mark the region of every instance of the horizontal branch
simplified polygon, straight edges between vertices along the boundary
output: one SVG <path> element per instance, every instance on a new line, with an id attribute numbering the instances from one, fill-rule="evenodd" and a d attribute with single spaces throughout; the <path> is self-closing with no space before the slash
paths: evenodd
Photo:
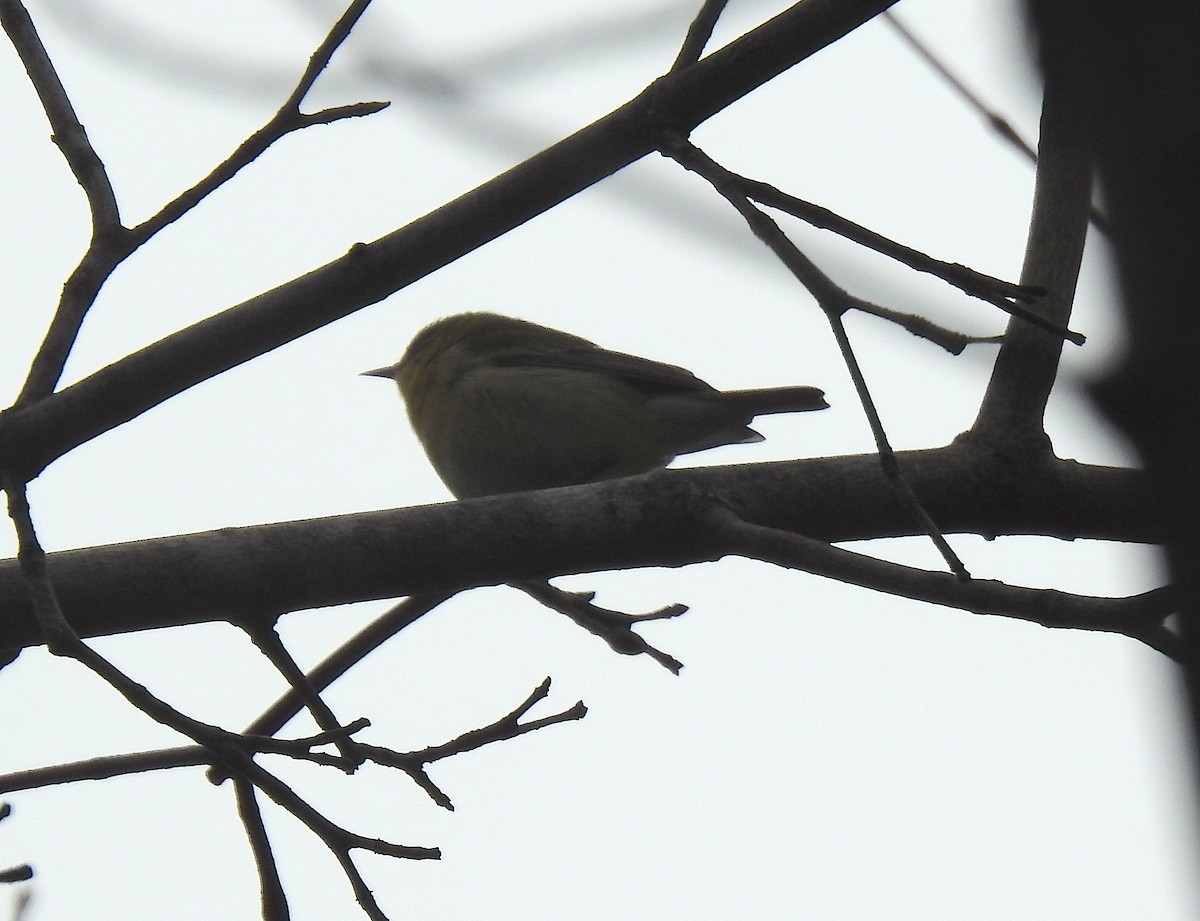
<path id="1" fill-rule="evenodd" d="M 740 547 L 740 555 L 823 576 L 897 596 L 974 612 L 1015 618 L 1044 626 L 1116 633 L 1135 638 L 1178 661 L 1182 653 L 1178 637 L 1163 624 L 1168 617 L 1179 612 L 1180 593 L 1166 587 L 1131 596 L 1114 598 L 1073 594 L 1056 589 L 1030 588 L 987 579 L 962 580 L 947 572 L 930 571 L 861 554 L 795 534 L 745 522 L 725 508 L 714 512 L 713 526 L 727 533 L 730 541 Z"/>
<path id="2" fill-rule="evenodd" d="M 49 554 L 46 563 L 66 618 L 81 636 L 103 635 L 377 599 L 590 572 L 652 566 L 678 566 L 717 559 L 739 550 L 707 525 L 713 502 L 730 506 L 743 520 L 829 542 L 913 535 L 913 517 L 898 503 L 874 454 L 755 465 L 665 471 L 598 484 L 426 506 L 238 528 Z M 1163 539 L 1158 519 L 1148 513 L 1141 473 L 1046 458 L 1021 470 L 1009 459 L 995 457 L 964 441 L 943 449 L 902 453 L 897 457 L 916 494 L 943 531 L 995 536 L 1020 534 L 1151 542 Z M 0 651 L 42 643 L 15 560 L 0 562 Z"/>

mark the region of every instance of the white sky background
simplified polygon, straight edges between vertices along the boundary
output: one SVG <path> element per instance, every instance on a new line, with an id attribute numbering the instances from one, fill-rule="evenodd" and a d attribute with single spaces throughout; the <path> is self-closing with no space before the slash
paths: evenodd
<path id="1" fill-rule="evenodd" d="M 406 750 L 440 742 L 505 714 L 549 674 L 555 684 L 537 716 L 586 700 L 589 716 L 431 767 L 458 811 L 441 811 L 399 773 L 369 768 L 356 777 L 266 760 L 333 819 L 361 833 L 444 850 L 440 863 L 358 858 L 391 918 L 651 918 L 1192 919 L 1199 907 L 1188 766 L 1167 662 L 1132 641 L 917 605 L 739 559 L 700 567 L 574 577 L 561 584 L 599 590 L 599 603 L 638 612 L 682 600 L 692 612 L 642 632 L 687 665 L 678 679 L 646 658 L 621 658 L 589 634 L 505 587 L 471 592 L 416 624 L 328 693 L 339 716 L 373 720 L 363 739 Z M 491 309 L 572 330 L 607 346 L 685 365 L 719 387 L 820 384 L 834 407 L 827 413 L 762 420 L 766 444 L 713 451 L 689 462 L 716 464 L 871 451 L 871 437 L 820 312 L 712 192 L 669 162 L 653 156 L 384 302 L 197 387 L 58 461 L 30 487 L 42 542 L 54 550 L 217 528 L 446 500 L 407 426 L 394 388 L 356 373 L 394 361 L 420 325 L 462 309 Z M 305 107 L 390 98 L 386 113 L 293 134 L 117 271 L 89 317 L 65 382 L 406 223 L 621 104 L 669 66 L 697 2 L 375 2 Z M 1033 175 L 882 23 L 869 25 L 703 125 L 694 139 L 721 162 L 946 259 L 1014 279 L 1020 268 Z M 340 9 L 331 4 L 29 0 L 29 8 L 115 186 L 126 222 L 140 221 L 206 172 L 275 110 Z M 214 788 L 192 769 L 15 794 L 0 833 L 0 864 L 34 863 L 32 919 L 255 918 L 258 888 L 228 787 Z M 87 212 L 10 47 L 0 50 L 4 328 L 0 384 L 12 399 L 87 234 Z M 32 650 L 0 675 L 0 771 L 179 743 L 77 665 Z M 972 421 L 995 350 L 977 345 L 958 359 L 872 318 L 852 318 L 851 332 L 896 448 L 941 446 Z M 282 682 L 234 628 L 212 625 L 95 642 L 136 679 L 192 715 L 238 729 L 276 696 Z M 1030 139 L 1036 138 L 1037 102 L 1015 4 L 993 0 L 906 0 L 896 10 Z M 973 574 L 1096 594 L 1126 594 L 1159 584 L 1153 555 L 1141 547 L 952 537 Z M 1090 342 L 1069 352 L 1047 419 L 1058 453 L 1094 463 L 1130 459 L 1084 401 L 1080 386 L 1120 349 L 1103 244 L 1090 247 L 1074 324 Z M 855 293 L 974 332 L 999 332 L 1004 318 L 987 306 L 789 221 L 795 239 Z M 332 857 L 292 819 L 266 807 L 295 920 L 362 917 Z M 290 614 L 283 635 L 303 663 L 312 663 L 387 605 Z M 666 10 L 656 29 L 563 54 L 545 36 L 646 11 Z M 734 0 L 717 37 L 723 42 L 787 5 Z M 873 546 L 888 557 L 937 566 L 926 540 Z M 129 41 L 69 18 L 88 9 L 138 31 Z M 493 53 L 518 48 L 519 67 Z M 430 90 L 453 79 L 454 96 Z"/>

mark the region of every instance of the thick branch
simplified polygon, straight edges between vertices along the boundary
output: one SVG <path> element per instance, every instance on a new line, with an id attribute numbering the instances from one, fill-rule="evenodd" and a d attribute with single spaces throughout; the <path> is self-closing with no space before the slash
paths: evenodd
<path id="1" fill-rule="evenodd" d="M 239 528 L 51 554 L 46 561 L 66 617 L 78 634 L 92 636 L 247 616 L 260 611 L 284 611 L 578 573 L 647 566 L 676 566 L 715 559 L 737 550 L 707 527 L 707 510 L 714 500 L 729 506 L 744 520 L 828 542 L 915 534 L 913 518 L 896 498 L 874 454 L 763 465 L 667 471 L 593 485 L 314 520 Z M 1020 468 L 1010 458 L 990 456 L 965 442 L 947 448 L 899 454 L 913 490 L 946 531 L 1146 541 L 1162 540 L 1160 520 L 1147 511 L 1141 473 L 1046 459 Z M 42 643 L 16 564 L 0 563 L 0 650 Z"/>
<path id="2" fill-rule="evenodd" d="M 1195 303 L 1200 286 L 1200 172 L 1200 57 L 1194 52 L 1200 42 L 1200 5 L 1184 2 L 1131 4 L 1112 0 L 1082 4 L 1057 0 L 1028 0 L 1041 45 L 1040 60 L 1048 82 L 1060 82 L 1080 118 L 1082 138 L 1094 156 L 1108 212 L 1129 333 L 1122 364 L 1096 391 L 1102 405 L 1145 459 L 1153 506 L 1176 537 L 1167 548 L 1173 580 L 1185 594 L 1180 626 L 1188 653 L 1186 669 L 1195 742 L 1200 743 L 1200 541 L 1195 530 L 1200 516 L 1200 420 L 1196 409 L 1200 399 L 1200 311 Z"/>
<path id="3" fill-rule="evenodd" d="M 57 457 L 198 383 L 382 299 L 508 231 L 653 151 L 664 125 L 685 132 L 892 5 L 895 0 L 806 0 L 690 67 L 660 79 L 638 97 L 597 122 L 436 211 L 372 243 L 358 245 L 340 259 L 155 343 L 35 405 L 0 416 L 0 466 L 25 480 L 33 477 Z"/>
<path id="4" fill-rule="evenodd" d="M 1044 95 L 1039 155 L 1032 216 L 1021 280 L 1022 284 L 1045 287 L 1048 293 L 1034 308 L 1051 322 L 1065 326 L 1069 322 L 1088 225 L 1091 190 L 1091 161 L 1081 139 L 1077 113 L 1054 81 L 1047 81 Z M 1015 317 L 1010 323 L 972 432 L 980 437 L 1013 442 L 1044 439 L 1043 418 L 1045 407 L 1056 377 L 1062 348 L 1061 339 Z"/>

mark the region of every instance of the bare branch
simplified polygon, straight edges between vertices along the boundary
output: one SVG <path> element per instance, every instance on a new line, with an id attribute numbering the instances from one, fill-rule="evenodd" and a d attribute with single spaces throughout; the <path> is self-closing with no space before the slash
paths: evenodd
<path id="1" fill-rule="evenodd" d="M 312 125 L 379 111 L 386 103 L 364 103 L 333 108 L 303 116 L 297 106 L 371 0 L 355 0 L 315 53 L 299 84 L 281 109 L 206 178 L 174 200 L 149 219 L 131 230 L 121 224 L 114 192 L 103 165 L 90 144 L 26 12 L 18 0 L 4 0 L 0 5 L 0 20 L 17 48 L 54 129 L 56 140 L 88 198 L 92 213 L 92 239 L 83 258 L 66 282 L 59 305 L 15 405 L 21 406 L 42 400 L 53 393 L 86 316 L 100 290 L 116 266 L 161 229 L 181 217 L 287 133 Z"/>
<path id="2" fill-rule="evenodd" d="M 883 474 L 876 454 L 766 464 L 670 470 L 596 484 L 428 506 L 238 528 L 49 554 L 57 594 L 69 621 L 83 637 L 227 619 L 230 611 L 250 606 L 263 610 L 292 610 L 620 568 L 681 565 L 718 558 L 728 550 L 707 532 L 693 503 L 697 496 L 717 496 L 752 521 L 831 542 L 921 533 Z M 1167 537 L 1161 516 L 1152 513 L 1142 473 L 1058 460 L 1046 450 L 1013 456 L 989 451 L 988 446 L 966 438 L 942 449 L 898 453 L 909 483 L 945 533 L 1020 534 L 1157 542 Z M 43 643 L 17 563 L 0 561 L 0 651 Z M 428 608 L 414 604 L 411 615 Z"/>
<path id="3" fill-rule="evenodd" d="M 950 569 L 959 580 L 965 581 L 971 578 L 963 563 L 946 539 L 940 527 L 921 503 L 904 474 L 894 450 L 890 444 L 877 409 L 845 328 L 842 312 L 826 310 L 827 315 L 875 440 L 881 467 L 899 498 L 936 547 Z"/>
<path id="4" fill-rule="evenodd" d="M 558 713 L 523 723 L 518 722 L 535 704 L 548 696 L 551 681 L 547 677 L 529 696 L 525 701 L 505 716 L 488 726 L 468 732 L 447 743 L 413 753 L 414 757 L 420 758 L 423 763 L 429 763 L 479 748 L 497 741 L 511 739 L 553 724 L 582 719 L 588 710 L 582 701 L 577 701 L 572 707 Z"/>
<path id="5" fill-rule="evenodd" d="M 1020 136 L 1008 120 L 984 103 L 980 96 L 967 87 L 902 21 L 892 10 L 884 12 L 883 18 L 921 59 L 957 94 L 972 108 L 984 117 L 985 121 L 1007 142 L 1026 157 L 1029 162 L 1036 164 L 1037 155 L 1033 147 Z"/>
<path id="6" fill-rule="evenodd" d="M 685 128 L 698 124 L 892 5 L 896 0 L 805 0 L 681 72 L 663 77 L 631 102 L 473 191 L 373 243 L 356 245 L 345 257 L 155 343 L 32 405 L 0 415 L 0 467 L 29 480 L 60 455 L 196 384 L 381 299 L 514 228 L 654 150 L 664 121 Z"/>
<path id="7" fill-rule="evenodd" d="M 1043 289 L 1019 285 L 986 275 L 961 264 L 945 262 L 886 237 L 841 216 L 830 210 L 784 192 L 769 184 L 726 170 L 731 181 L 740 185 L 747 196 L 769 207 L 784 211 L 816 227 L 829 230 L 918 271 L 934 275 L 968 294 L 998 306 L 1007 311 L 1036 323 L 1038 314 L 1025 316 L 1013 302 L 1032 302 L 1045 293 Z M 1082 339 L 1078 334 L 1069 334 L 1063 338 Z"/>
<path id="8" fill-rule="evenodd" d="M 103 163 L 92 146 L 30 17 L 20 0 L 0 0 L 0 23 L 18 53 L 50 123 L 54 140 L 87 198 L 91 212 L 93 233 L 99 235 L 119 229 L 121 225 L 116 197 Z"/>
<path id="9" fill-rule="evenodd" d="M 675 604 L 645 614 L 633 615 L 600 607 L 592 603 L 594 593 L 569 592 L 555 587 L 544 581 L 521 581 L 513 585 L 548 607 L 569 617 L 576 623 L 605 640 L 612 649 L 624 655 L 646 654 L 675 674 L 680 674 L 683 664 L 670 655 L 655 648 L 632 630 L 634 623 L 677 617 L 688 611 L 687 605 Z"/>
<path id="10" fill-rule="evenodd" d="M 960 355 L 969 344 L 997 344 L 1003 341 L 1003 336 L 972 336 L 944 328 L 923 317 L 881 306 L 850 295 L 849 304 L 858 311 L 883 318 L 916 336 L 939 346 L 953 355 Z"/>
<path id="11" fill-rule="evenodd" d="M 289 97 L 267 123 L 248 138 L 206 177 L 165 206 L 157 213 L 130 231 L 139 245 L 182 216 L 264 153 L 269 147 L 291 132 L 313 125 L 330 123 L 339 119 L 369 115 L 388 107 L 386 102 L 365 102 L 326 109 L 314 114 L 302 114 L 299 107 L 320 74 L 370 4 L 371 0 L 353 0 L 346 11 L 314 52 L 304 72 Z"/>
<path id="12" fill-rule="evenodd" d="M 0 793 L 13 792 L 87 780 L 99 780 L 149 771 L 203 765 L 212 761 L 211 753 L 200 747 L 195 745 L 144 752 L 105 756 L 43 767 L 11 772 L 0 776 Z"/>
<path id="13" fill-rule="evenodd" d="M 748 199 L 726 170 L 683 137 L 668 139 L 663 151 L 686 168 L 696 172 L 705 179 L 743 216 L 753 233 L 764 242 L 805 288 L 813 295 L 829 322 L 871 429 L 883 470 L 898 496 L 938 549 L 950 569 L 960 579 L 970 579 L 969 574 L 934 520 L 922 506 L 915 493 L 905 479 L 890 443 L 842 320 L 851 302 L 850 296 L 800 251 L 775 222 Z"/>
<path id="14" fill-rule="evenodd" d="M 581 701 L 561 712 L 523 723 L 517 721 L 536 703 L 547 696 L 550 682 L 547 678 L 521 705 L 492 724 L 467 732 L 448 742 L 413 752 L 401 752 L 360 742 L 356 748 L 374 762 L 403 770 L 442 807 L 453 810 L 450 799 L 433 784 L 424 770 L 424 765 L 562 722 L 581 719 L 588 711 Z M 212 751 L 200 746 L 185 746 L 171 749 L 102 757 L 0 775 L 0 794 L 86 780 L 97 780 L 154 770 L 211 764 L 215 761 Z M 330 740 L 330 734 L 323 733 L 305 740 L 269 740 L 262 745 L 263 750 L 273 750 L 275 743 L 284 748 L 301 744 L 320 744 Z M 218 780 L 227 779 L 227 772 L 218 772 Z M 357 724 L 346 729 L 358 729 Z M 257 742 L 260 737 L 249 737 Z"/>
<path id="15" fill-rule="evenodd" d="M 1118 633 L 1135 638 L 1178 660 L 1179 643 L 1162 622 L 1178 610 L 1178 594 L 1166 588 L 1124 598 L 1085 597 L 1055 590 L 1026 588 L 989 580 L 962 581 L 945 574 L 897 564 L 829 545 L 806 537 L 746 522 L 727 509 L 715 509 L 712 513 L 713 527 L 723 529 L 739 554 L 899 596 L 971 611 L 1025 620 L 1045 626 Z"/>
<path id="16" fill-rule="evenodd" d="M 701 8 L 689 28 L 679 52 L 670 69 L 672 73 L 694 64 L 699 60 L 726 5 L 729 0 L 704 0 Z"/>
<path id="17" fill-rule="evenodd" d="M 328 65 L 334 53 L 347 38 L 354 27 L 370 5 L 371 0 L 352 0 L 349 6 L 312 55 L 293 92 L 285 102 L 282 108 L 296 110 L 311 89 L 318 77 Z"/>
<path id="18" fill-rule="evenodd" d="M 345 642 L 305 675 L 309 683 L 318 692 L 325 689 L 352 667 L 389 639 L 449 598 L 451 594 L 444 593 L 433 595 L 415 595 L 401 601 Z M 282 696 L 249 725 L 245 731 L 251 734 L 272 735 L 280 730 L 304 706 L 299 695 L 294 689 Z"/>
<path id="19" fill-rule="evenodd" d="M 518 707 L 490 725 L 469 731 L 448 742 L 418 751 L 402 753 L 363 743 L 361 749 L 375 763 L 404 770 L 423 788 L 438 805 L 452 811 L 454 807 L 448 796 L 436 786 L 425 771 L 425 765 L 501 741 L 505 741 L 558 723 L 583 719 L 588 709 L 581 700 L 562 712 L 523 723 L 519 721 L 536 703 L 547 697 L 551 682 L 547 677 Z"/>
<path id="20" fill-rule="evenodd" d="M 262 917 L 265 921 L 288 921 L 290 914 L 286 896 L 257 801 L 254 787 L 242 778 L 238 778 L 233 781 L 239 812 L 255 862 L 260 882 Z"/>
<path id="21" fill-rule="evenodd" d="M 280 638 L 275 626 L 277 617 L 266 619 L 243 618 L 237 623 L 284 677 L 294 693 L 300 697 L 320 728 L 333 734 L 331 740 L 336 744 L 344 762 L 344 769 L 351 774 L 362 761 L 350 736 L 295 661 Z"/>
<path id="22" fill-rule="evenodd" d="M 1013 317 L 1019 318 L 1077 344 L 1083 344 L 1085 337 L 1023 305 L 1020 301 L 1031 301 L 1045 293 L 1045 289 L 1030 285 L 1017 285 L 979 273 L 958 264 L 941 262 L 845 219 L 830 211 L 783 192 L 768 184 L 734 173 L 710 158 L 692 144 L 674 139 L 663 151 L 676 159 L 685 167 L 703 176 L 727 197 L 733 196 L 751 199 L 790 214 L 818 227 L 829 230 L 922 272 L 935 275 L 971 295 L 1000 308 Z"/>
<path id="23" fill-rule="evenodd" d="M 1021 282 L 1046 288 L 1049 293 L 1037 306 L 1050 323 L 1065 325 L 1069 320 L 1088 226 L 1092 165 L 1077 122 L 1078 113 L 1072 111 L 1052 79 L 1047 81 L 1043 104 L 1042 133 L 1029 238 Z M 1010 323 L 972 432 L 976 436 L 1014 444 L 1044 439 L 1043 414 L 1059 366 L 1062 340 L 1026 323 L 1014 320 Z"/>

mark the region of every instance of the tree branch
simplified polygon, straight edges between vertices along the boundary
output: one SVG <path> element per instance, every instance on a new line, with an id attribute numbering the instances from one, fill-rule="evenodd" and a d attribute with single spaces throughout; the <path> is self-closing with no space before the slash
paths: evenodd
<path id="1" fill-rule="evenodd" d="M 93 229 L 120 227 L 120 217 L 115 194 L 103 163 L 98 156 L 77 116 L 64 87 L 25 7 L 19 0 L 0 0 L 0 23 L 16 50 L 50 123 L 53 139 L 87 198 L 91 212 Z"/>
<path id="2" fill-rule="evenodd" d="M 699 60 L 726 5 L 729 0 L 704 0 L 700 10 L 690 26 L 677 56 L 671 67 L 671 73 L 686 68 Z"/>
<path id="3" fill-rule="evenodd" d="M 1133 637 L 1178 661 L 1181 653 L 1178 638 L 1163 625 L 1166 618 L 1179 610 L 1179 594 L 1164 588 L 1129 597 L 1115 598 L 1076 595 L 1056 590 L 1021 587 L 994 580 L 960 580 L 950 575 L 895 563 L 839 548 L 810 538 L 745 522 L 727 510 L 713 511 L 713 526 L 723 531 L 742 555 L 899 596 L 974 612 L 1026 620 L 1043 626 L 1111 632 Z"/>
<path id="4" fill-rule="evenodd" d="M 1082 142 L 1077 113 L 1053 80 L 1048 80 L 1045 88 L 1033 209 L 1021 282 L 1046 288 L 1048 293 L 1036 307 L 1049 322 L 1065 326 L 1069 321 L 1088 225 L 1091 189 L 1091 160 Z M 1044 440 L 1043 415 L 1058 369 L 1062 346 L 1061 339 L 1016 318 L 1010 322 L 972 432 L 974 436 L 1005 442 L 1010 445 Z"/>
<path id="5" fill-rule="evenodd" d="M 676 566 L 715 559 L 736 551 L 708 529 L 703 510 L 714 500 L 734 508 L 744 520 L 829 542 L 921 534 L 909 511 L 899 502 L 873 454 L 769 464 L 663 471 L 604 483 L 427 506 L 216 531 L 50 554 L 46 561 L 64 614 L 79 635 L 92 636 L 239 617 L 239 612 L 282 611 L 598 571 L 646 566 Z M 947 448 L 898 454 L 914 493 L 947 533 L 1020 534 L 1158 542 L 1165 538 L 1162 520 L 1148 507 L 1142 474 L 1031 455 L 1023 459 L 990 454 L 968 439 Z M 43 643 L 15 562 L 0 562 L 0 650 Z"/>
<path id="6" fill-rule="evenodd" d="M 299 104 L 371 0 L 355 0 L 313 55 L 296 88 L 275 115 L 202 181 L 181 194 L 149 219 L 131 230 L 121 224 L 117 202 L 103 163 L 93 149 L 27 13 L 17 0 L 6 0 L 0 4 L 0 21 L 17 49 L 54 130 L 55 139 L 88 199 L 92 214 L 92 238 L 81 261 L 65 283 L 59 305 L 34 360 L 16 405 L 30 404 L 49 396 L 57 385 L 84 320 L 100 290 L 116 266 L 167 225 L 180 218 L 286 134 L 308 126 L 378 111 L 387 103 L 364 103 L 339 107 L 308 115 L 300 113 Z"/>
<path id="7" fill-rule="evenodd" d="M 382 299 L 499 236 L 653 151 L 665 124 L 685 132 L 889 7 L 896 0 L 806 0 L 682 71 L 661 78 L 639 96 L 602 119 L 428 215 L 372 243 L 355 245 L 344 257 L 146 347 L 34 405 L 0 414 L 0 467 L 27 481 L 57 457 L 198 383 Z"/>
<path id="8" fill-rule="evenodd" d="M 706 179 L 744 218 L 752 231 L 780 260 L 813 297 L 826 316 L 869 425 L 878 450 L 881 468 L 889 479 L 897 496 L 923 528 L 951 570 L 962 580 L 970 579 L 969 574 L 935 522 L 906 481 L 845 328 L 843 315 L 852 304 L 852 297 L 828 276 L 793 243 L 774 220 L 749 200 L 736 176 L 730 173 L 685 138 L 677 136 L 667 140 L 663 151 L 685 167 Z"/>

